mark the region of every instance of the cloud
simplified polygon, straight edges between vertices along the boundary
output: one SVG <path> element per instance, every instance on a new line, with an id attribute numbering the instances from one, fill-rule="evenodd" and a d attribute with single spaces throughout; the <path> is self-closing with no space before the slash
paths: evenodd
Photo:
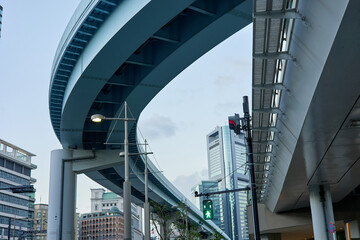
<path id="1" fill-rule="evenodd" d="M 145 136 L 151 139 L 154 139 L 166 137 L 170 137 L 175 135 L 177 128 L 176 124 L 169 117 L 158 115 L 160 114 L 154 114 L 149 118 L 144 120 L 141 125 L 142 125 L 142 129 L 141 130 L 144 135 Z"/>
<path id="2" fill-rule="evenodd" d="M 228 66 L 233 69 L 235 66 L 235 69 L 240 69 L 243 71 L 251 71 L 252 69 L 252 61 L 246 58 L 241 58 L 227 57 L 224 61 L 224 63 Z"/>
<path id="3" fill-rule="evenodd" d="M 233 76 L 227 75 L 223 75 L 225 76 L 218 76 L 215 80 L 215 84 L 220 87 L 225 87 L 229 85 L 234 85 L 236 82 L 236 78 Z"/>
<path id="4" fill-rule="evenodd" d="M 193 197 L 191 194 L 191 188 L 200 183 L 202 179 L 203 180 L 207 180 L 208 178 L 208 173 L 207 168 L 204 168 L 203 170 L 197 171 L 192 174 L 186 175 L 181 175 L 175 178 L 175 181 L 174 179 L 173 183 L 177 188 L 178 190 L 184 194 L 187 198 L 191 200 Z"/>

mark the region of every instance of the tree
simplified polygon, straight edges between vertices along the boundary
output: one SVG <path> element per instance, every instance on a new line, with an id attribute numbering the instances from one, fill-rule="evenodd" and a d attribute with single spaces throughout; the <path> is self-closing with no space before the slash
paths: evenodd
<path id="1" fill-rule="evenodd" d="M 189 220 L 189 207 L 181 201 L 177 207 L 177 211 L 165 204 L 161 204 L 151 201 L 152 210 L 151 219 L 153 221 L 154 225 L 156 231 L 160 237 L 160 240 L 167 240 L 171 237 L 174 237 L 175 239 L 188 240 L 197 240 L 201 239 L 201 235 L 199 229 L 199 224 Z M 222 240 L 223 238 L 219 233 L 215 233 L 213 240 Z M 159 226 L 164 230 L 161 233 Z"/>
<path id="2" fill-rule="evenodd" d="M 154 223 L 155 229 L 159 236 L 160 236 L 160 240 L 166 240 L 170 237 L 171 233 L 172 235 L 173 229 L 168 227 L 170 226 L 168 225 L 169 221 L 173 216 L 173 214 L 170 207 L 166 204 L 162 205 L 157 203 L 153 201 L 150 202 L 150 203 L 152 207 L 153 213 L 157 214 L 155 219 L 154 214 L 151 214 L 151 219 Z M 156 223 L 157 222 L 163 230 L 163 231 L 162 235 Z"/>
<path id="3" fill-rule="evenodd" d="M 200 239 L 201 236 L 198 230 L 198 225 L 189 221 L 189 216 L 188 207 L 185 203 L 181 202 L 177 207 L 178 211 L 176 213 L 176 218 L 174 222 L 174 224 L 177 230 L 179 235 L 178 239 Z"/>
<path id="4" fill-rule="evenodd" d="M 223 240 L 223 236 L 217 232 L 214 234 L 214 240 Z"/>

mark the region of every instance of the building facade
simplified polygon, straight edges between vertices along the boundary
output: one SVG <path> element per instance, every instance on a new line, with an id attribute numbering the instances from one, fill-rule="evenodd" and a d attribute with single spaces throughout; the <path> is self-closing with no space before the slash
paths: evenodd
<path id="1" fill-rule="evenodd" d="M 46 240 L 47 238 L 47 228 L 48 208 L 48 204 L 43 204 L 39 203 L 41 204 L 35 204 L 34 219 L 34 228 L 33 226 L 34 234 L 34 239 L 37 240 Z"/>
<path id="2" fill-rule="evenodd" d="M 116 207 L 112 207 L 111 209 L 103 212 L 89 213 L 80 215 L 80 240 L 99 239 L 124 239 L 124 222 L 123 213 Z"/>
<path id="3" fill-rule="evenodd" d="M 0 239 L 6 239 L 20 237 L 23 239 L 32 239 L 32 224 L 34 217 L 34 205 L 35 199 L 31 193 L 14 193 L 11 191 L 6 189 L 15 186 L 20 186 L 33 184 L 36 180 L 31 177 L 31 171 L 36 169 L 36 165 L 32 164 L 31 160 L 35 155 L 27 151 L 5 141 L 0 139 L 0 188 L 5 190 L 0 190 Z"/>
<path id="4" fill-rule="evenodd" d="M 109 211 L 115 207 L 123 214 L 123 198 L 112 192 L 106 192 L 105 189 L 99 188 L 97 189 L 91 189 L 91 213 L 104 213 Z M 131 203 L 132 220 L 131 218 L 132 224 L 132 238 L 135 240 L 139 240 L 143 238 L 142 227 L 142 208 Z"/>
<path id="5" fill-rule="evenodd" d="M 213 181 L 218 183 L 217 188 L 220 190 L 244 188 L 249 185 L 249 178 L 246 174 L 246 149 L 244 141 L 244 134 L 237 135 L 227 126 L 217 127 L 207 135 L 207 143 L 208 165 L 209 180 Z M 223 231 L 227 233 L 230 238 L 234 240 L 249 240 L 246 209 L 247 203 L 247 194 L 246 190 L 241 192 L 231 193 L 218 195 L 218 200 L 220 208 L 220 225 L 218 225 Z"/>

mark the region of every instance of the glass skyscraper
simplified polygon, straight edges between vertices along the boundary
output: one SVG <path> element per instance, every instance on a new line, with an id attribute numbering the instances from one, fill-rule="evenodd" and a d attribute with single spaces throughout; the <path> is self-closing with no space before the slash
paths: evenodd
<path id="1" fill-rule="evenodd" d="M 208 164 L 209 178 L 210 181 L 217 183 L 218 190 L 243 188 L 249 185 L 249 177 L 245 174 L 246 168 L 246 149 L 244 143 L 244 134 L 236 135 L 227 126 L 216 127 L 215 130 L 207 135 Z M 246 211 L 247 199 L 247 192 L 245 191 L 240 192 L 217 195 L 219 199 L 218 201 L 220 206 L 220 224 L 216 223 L 222 230 L 226 232 L 231 239 L 236 240 L 249 240 Z M 204 188 L 202 192 L 206 192 L 206 188 Z"/>

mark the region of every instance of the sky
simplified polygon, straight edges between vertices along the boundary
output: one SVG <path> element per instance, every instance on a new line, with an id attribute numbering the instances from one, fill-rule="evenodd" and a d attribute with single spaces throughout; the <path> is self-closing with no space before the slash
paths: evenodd
<path id="1" fill-rule="evenodd" d="M 235 113 L 242 113 L 242 97 L 247 94 L 251 100 L 251 82 L 252 26 L 250 25 L 223 42 L 192 64 L 167 85 L 149 104 L 141 114 L 138 125 L 154 154 L 153 160 L 167 178 L 188 197 L 190 197 L 190 189 L 202 179 L 208 179 L 207 168 L 206 135 L 216 127 L 227 124 L 227 117 Z M 36 180 L 36 202 L 47 203 L 49 189 L 50 151 L 62 148 L 51 126 L 48 107 L 48 97 L 51 69 L 56 49 L 67 24 L 80 1 L 76 0 L 38 0 L 34 1 L 16 0 L 0 0 L 0 5 L 4 7 L 0 43 L 0 138 L 37 155 L 32 160 L 38 167 L 31 173 Z M 78 175 L 77 212 L 84 213 L 90 211 L 90 188 L 102 187 L 85 176 Z"/>

